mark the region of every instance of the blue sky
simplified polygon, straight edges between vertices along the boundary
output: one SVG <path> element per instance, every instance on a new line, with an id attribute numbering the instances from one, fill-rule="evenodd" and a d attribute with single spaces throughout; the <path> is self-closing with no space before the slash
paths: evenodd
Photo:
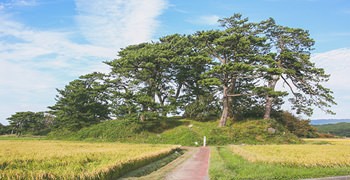
<path id="1" fill-rule="evenodd" d="M 18 111 L 45 111 L 47 106 L 55 104 L 56 88 L 62 88 L 69 82 L 81 75 L 95 71 L 108 72 L 108 68 L 101 61 L 114 59 L 119 49 L 128 45 L 143 42 L 154 40 L 162 36 L 175 33 L 186 34 L 193 33 L 199 30 L 214 29 L 218 28 L 216 21 L 220 18 L 228 17 L 236 13 L 241 13 L 252 21 L 256 22 L 272 17 L 281 25 L 303 28 L 309 30 L 316 43 L 312 58 L 315 63 L 332 75 L 330 80 L 326 85 L 334 91 L 338 105 L 333 108 L 337 115 L 332 117 L 317 110 L 311 118 L 350 118 L 350 55 L 350 1 L 346 0 L 97 0 L 0 0 L 0 123 L 7 124 L 6 118 Z"/>

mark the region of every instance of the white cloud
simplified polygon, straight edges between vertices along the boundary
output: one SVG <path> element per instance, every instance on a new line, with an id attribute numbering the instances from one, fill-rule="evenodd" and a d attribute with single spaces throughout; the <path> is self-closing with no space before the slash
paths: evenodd
<path id="1" fill-rule="evenodd" d="M 46 107 L 54 103 L 54 98 L 56 93 L 55 88 L 61 88 L 71 80 L 81 75 L 95 71 L 104 71 L 108 68 L 102 64 L 102 60 L 108 60 L 114 58 L 115 50 L 93 45 L 83 44 L 77 44 L 69 40 L 70 33 L 62 32 L 52 32 L 36 30 L 10 20 L 0 18 L 4 23 L 0 25 L 0 46 L 2 47 L 0 51 L 0 109 L 0 121 L 4 120 L 12 114 L 18 111 L 41 111 L 46 110 Z M 9 37 L 15 40 L 8 41 Z"/>
<path id="2" fill-rule="evenodd" d="M 164 0 L 103 0 L 98 1 L 92 0 L 76 0 L 77 9 L 79 14 L 77 20 L 83 34 L 91 43 L 106 47 L 120 48 L 127 45 L 134 44 L 151 40 L 153 34 L 159 22 L 155 18 L 160 15 L 162 11 L 167 5 Z"/>
<path id="3" fill-rule="evenodd" d="M 0 17 L 1 24 L 0 25 L 0 43 L 1 47 L 0 54 L 0 58 L 5 61 L 14 62 L 25 64 L 33 69 L 44 68 L 55 69 L 75 65 L 71 62 L 78 61 L 96 61 L 100 63 L 102 59 L 106 60 L 112 58 L 116 55 L 116 50 L 113 48 L 107 48 L 90 44 L 79 44 L 70 40 L 70 36 L 75 35 L 72 32 L 48 31 L 37 30 L 24 25 L 7 18 Z"/>
<path id="4" fill-rule="evenodd" d="M 314 119 L 341 119 L 350 118 L 350 112 L 348 108 L 350 107 L 349 95 L 350 89 L 350 77 L 349 79 L 350 71 L 350 48 L 344 48 L 340 49 L 337 49 L 313 55 L 311 59 L 315 63 L 317 67 L 325 68 L 326 73 L 331 75 L 330 80 L 324 85 L 331 89 L 334 93 L 335 101 L 339 104 L 331 108 L 336 114 L 335 116 L 326 114 L 319 109 L 315 109 L 314 114 L 312 117 Z"/>
<path id="5" fill-rule="evenodd" d="M 54 80 L 50 77 L 42 73 L 39 72 L 26 67 L 19 64 L 3 61 L 1 61 L 0 64 L 0 78 L 1 76 L 0 82 L 2 88 L 1 91 L 7 90 L 14 91 L 21 91 L 22 89 L 31 90 L 36 90 L 48 88 L 50 87 Z"/>
<path id="6" fill-rule="evenodd" d="M 13 63 L 5 61 L 0 61 L 0 104 L 0 122 L 3 123 L 5 119 L 15 112 L 20 111 L 41 111 L 45 110 L 48 105 L 53 102 L 55 93 L 56 95 L 55 89 L 58 85 L 55 79 L 47 73 L 34 70 L 22 65 L 17 63 Z"/>
<path id="7" fill-rule="evenodd" d="M 77 8 L 79 12 L 78 21 L 82 32 L 71 32 L 40 30 L 16 21 L 9 15 L 4 12 L 0 12 L 0 85 L 0 122 L 6 124 L 5 118 L 18 111 L 41 111 L 54 103 L 54 97 L 56 93 L 55 88 L 63 88 L 65 84 L 81 75 L 95 71 L 103 72 L 107 71 L 107 66 L 101 62 L 115 58 L 119 49 L 127 45 L 146 41 L 150 40 L 158 24 L 156 18 L 166 6 L 165 0 L 154 0 L 140 1 L 136 0 L 92 1 L 76 0 Z M 22 1 L 7 1 L 6 4 L 0 2 L 0 6 L 4 8 L 10 8 L 10 6 L 28 6 L 36 1 L 29 1 Z M 78 43 L 72 40 L 81 35 L 82 34 L 91 42 L 84 44 Z"/>
<path id="8" fill-rule="evenodd" d="M 205 15 L 207 16 L 202 16 L 192 19 L 188 20 L 188 22 L 199 25 L 218 25 L 218 21 L 220 18 L 219 16 L 215 15 Z"/>
<path id="9" fill-rule="evenodd" d="M 350 69 L 350 48 L 344 48 L 342 49 L 338 49 L 322 53 L 314 54 L 316 55 L 312 56 L 312 61 L 315 62 L 318 67 L 321 67 L 325 69 L 326 73 L 331 75 L 329 82 L 325 83 L 333 89 L 338 90 L 349 90 L 350 92 L 350 78 L 348 78 L 350 74 L 349 75 Z"/>

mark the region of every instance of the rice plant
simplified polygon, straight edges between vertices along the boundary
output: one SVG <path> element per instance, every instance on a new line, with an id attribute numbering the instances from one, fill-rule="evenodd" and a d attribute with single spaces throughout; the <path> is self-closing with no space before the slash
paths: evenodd
<path id="1" fill-rule="evenodd" d="M 350 147 L 349 140 L 331 140 L 329 144 L 318 144 L 320 145 L 312 144 L 286 145 L 240 145 L 242 146 L 235 145 L 231 146 L 231 150 L 235 153 L 241 156 L 247 160 L 251 162 L 257 162 L 276 163 L 284 165 L 302 166 L 309 167 L 339 167 L 350 166 Z"/>
<path id="2" fill-rule="evenodd" d="M 153 161 L 164 157 L 174 151 L 179 146 L 169 145 L 128 144 L 122 143 L 94 143 L 76 142 L 54 141 L 30 141 L 32 140 L 18 141 L 5 140 L 0 142 L 0 179 L 109 179 L 119 177 L 127 172 L 147 164 Z"/>

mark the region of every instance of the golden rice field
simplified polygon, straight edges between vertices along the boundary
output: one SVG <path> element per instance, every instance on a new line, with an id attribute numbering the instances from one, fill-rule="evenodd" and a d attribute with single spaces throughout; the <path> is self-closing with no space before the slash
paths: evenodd
<path id="1" fill-rule="evenodd" d="M 233 152 L 241 156 L 247 160 L 251 162 L 257 162 L 276 163 L 284 165 L 303 166 L 310 167 L 314 167 L 318 166 L 323 167 L 329 167 L 350 166 L 350 139 L 335 139 L 331 140 L 325 139 L 315 139 L 306 141 L 325 141 L 330 143 L 328 144 L 309 144 L 287 145 L 234 145 L 230 147 Z"/>
<path id="2" fill-rule="evenodd" d="M 109 179 L 118 177 L 126 172 L 149 163 L 154 160 L 165 156 L 169 154 L 178 147 L 173 145 L 158 145 L 136 144 L 108 143 L 94 143 L 76 142 L 54 141 L 32 141 L 28 140 L 22 141 L 2 140 L 0 143 L 0 179 Z"/>
<path id="3" fill-rule="evenodd" d="M 329 139 L 325 138 L 313 138 L 311 139 L 303 139 L 305 142 L 310 143 L 321 143 L 323 142 L 335 145 L 350 145 L 350 139 L 334 139 L 336 138 L 332 139 L 328 138 Z"/>

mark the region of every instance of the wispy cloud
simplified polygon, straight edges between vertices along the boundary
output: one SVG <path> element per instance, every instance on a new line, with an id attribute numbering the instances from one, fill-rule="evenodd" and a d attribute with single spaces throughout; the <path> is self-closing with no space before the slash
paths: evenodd
<path id="1" fill-rule="evenodd" d="M 5 9 L 9 9 L 17 7 L 23 7 L 34 6 L 38 5 L 38 2 L 35 0 L 6 0 L 2 2 L 0 2 L 0 10 Z"/>
<path id="2" fill-rule="evenodd" d="M 118 48 L 128 45 L 147 41 L 151 40 L 153 34 L 158 26 L 159 22 L 156 19 L 168 4 L 163 0 L 146 0 L 142 1 L 138 0 L 101 0 L 97 2 L 94 0 L 76 0 L 76 2 L 78 13 L 77 20 L 84 36 L 92 43 L 100 46 Z"/>
<path id="3" fill-rule="evenodd" d="M 33 27 L 27 25 L 17 21 L 4 11 L 0 11 L 0 85 L 0 122 L 3 124 L 5 119 L 15 112 L 20 111 L 35 111 L 44 110 L 54 102 L 55 88 L 63 88 L 65 84 L 81 75 L 95 71 L 105 72 L 109 68 L 101 62 L 115 58 L 119 49 L 127 45 L 151 40 L 152 36 L 158 25 L 157 17 L 166 6 L 165 0 L 151 0 L 143 1 L 133 0 L 129 1 L 123 0 L 106 1 L 108 0 L 95 1 L 91 1 L 76 0 L 78 14 L 76 18 L 81 31 L 74 32 L 70 31 L 52 30 L 43 30 Z M 4 3 L 0 3 L 0 8 L 10 8 L 16 6 L 25 6 L 34 5 L 35 1 L 26 0 L 28 1 L 8 1 Z M 73 40 L 81 37 L 82 33 L 90 43 L 80 43 Z"/>
<path id="4" fill-rule="evenodd" d="M 7 18 L 1 15 L 0 34 L 0 85 L 0 109 L 7 109 L 7 112 L 0 112 L 0 121 L 4 120 L 16 111 L 33 111 L 44 110 L 47 106 L 52 105 L 56 93 L 55 88 L 60 88 L 74 78 L 80 75 L 94 71 L 102 71 L 106 69 L 101 62 L 102 60 L 111 59 L 116 50 L 93 45 L 85 44 L 77 44 L 68 39 L 72 34 L 68 32 L 50 31 L 44 31 L 33 28 Z"/>
<path id="5" fill-rule="evenodd" d="M 314 111 L 316 116 L 312 117 L 316 119 L 318 118 L 350 118 L 350 111 L 347 109 L 350 105 L 349 97 L 350 85 L 349 71 L 350 69 L 350 48 L 341 48 L 343 49 L 338 49 L 326 52 L 316 54 L 312 57 L 312 61 L 316 63 L 316 66 L 321 67 L 325 69 L 326 73 L 331 75 L 329 82 L 325 83 L 326 86 L 331 89 L 334 93 L 335 99 L 338 104 L 332 108 L 337 114 L 336 116 L 326 115 L 319 110 Z"/>
<path id="6" fill-rule="evenodd" d="M 83 61 L 87 58 L 95 57 L 106 58 L 111 58 L 116 54 L 114 48 L 107 48 L 90 44 L 79 44 L 70 40 L 70 36 L 74 35 L 74 32 L 47 31 L 39 30 L 26 26 L 20 23 L 4 17 L 0 17 L 1 24 L 0 27 L 0 43 L 2 47 L 0 51 L 0 56 L 2 60 L 20 63 L 32 63 L 36 66 L 42 67 L 46 64 L 48 64 L 48 68 L 56 68 L 49 65 L 58 61 L 64 61 L 68 63 L 75 60 L 79 60 Z M 44 56 L 50 56 L 49 58 L 43 59 Z M 61 60 L 57 59 L 58 56 Z M 38 61 L 43 61 L 39 63 Z"/>
<path id="7" fill-rule="evenodd" d="M 196 18 L 192 19 L 189 19 L 188 22 L 199 25 L 218 25 L 218 21 L 220 18 L 219 16 L 215 15 L 207 15 L 203 16 L 200 16 Z"/>
<path id="8" fill-rule="evenodd" d="M 37 5 L 37 1 L 35 0 L 13 0 L 9 2 L 11 3 L 9 4 L 12 4 L 14 6 L 33 6 Z"/>
<path id="9" fill-rule="evenodd" d="M 322 53 L 315 54 L 312 58 L 312 61 L 316 63 L 316 65 L 325 69 L 326 73 L 331 74 L 330 80 L 327 84 L 333 88 L 333 89 L 346 90 L 350 90 L 350 78 L 346 78 L 344 77 L 348 77 L 349 73 L 350 65 L 350 48 L 341 48 L 343 49 L 338 49 Z"/>

